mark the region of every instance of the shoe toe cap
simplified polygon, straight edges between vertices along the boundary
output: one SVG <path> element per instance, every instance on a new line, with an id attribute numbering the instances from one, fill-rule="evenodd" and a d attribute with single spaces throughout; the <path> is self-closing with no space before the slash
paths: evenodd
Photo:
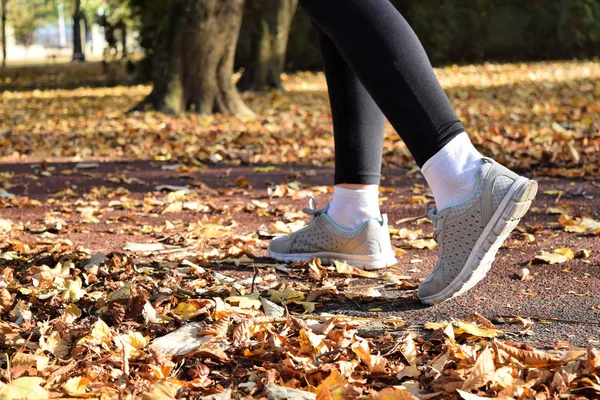
<path id="1" fill-rule="evenodd" d="M 293 242 L 293 235 L 286 236 L 275 238 L 270 242 L 269 247 L 269 251 L 275 253 L 284 254 L 289 253 Z"/>
<path id="2" fill-rule="evenodd" d="M 444 300 L 442 299 L 438 300 L 435 296 L 441 292 L 446 286 L 442 278 L 433 272 L 432 274 L 428 275 L 424 282 L 419 286 L 418 292 L 418 296 L 421 301 L 425 304 L 434 304 Z"/>

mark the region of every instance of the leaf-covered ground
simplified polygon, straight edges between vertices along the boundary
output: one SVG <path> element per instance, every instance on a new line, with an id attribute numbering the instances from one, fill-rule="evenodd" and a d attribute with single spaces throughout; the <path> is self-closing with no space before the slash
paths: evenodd
<path id="1" fill-rule="evenodd" d="M 286 91 L 244 96 L 258 117 L 244 121 L 229 117 L 169 116 L 152 113 L 124 115 L 124 111 L 149 92 L 149 86 L 61 89 L 55 87 L 102 82 L 98 65 L 35 72 L 9 70 L 0 79 L 11 89 L 0 94 L 0 240 L 0 350 L 3 354 L 0 398 L 80 397 L 161 399 L 174 397 L 323 399 L 360 398 L 390 399 L 431 398 L 551 398 L 562 395 L 584 398 L 600 395 L 600 292 L 600 187 L 597 178 L 600 167 L 600 65 L 591 61 L 449 67 L 436 71 L 479 149 L 540 182 L 540 198 L 503 248 L 489 277 L 465 296 L 431 308 L 420 306 L 414 290 L 435 262 L 436 248 L 422 207 L 430 195 L 398 136 L 389 127 L 385 145 L 382 209 L 390 215 L 392 237 L 400 263 L 387 271 L 366 274 L 347 265 L 279 264 L 265 256 L 269 238 L 301 227 L 308 217 L 299 212 L 311 194 L 324 206 L 332 179 L 333 143 L 323 75 L 299 73 L 285 78 Z M 35 84 L 49 89 L 29 90 Z"/>

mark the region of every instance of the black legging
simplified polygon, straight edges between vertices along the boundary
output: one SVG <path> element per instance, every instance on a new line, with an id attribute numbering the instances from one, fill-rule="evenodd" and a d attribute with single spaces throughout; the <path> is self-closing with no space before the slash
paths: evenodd
<path id="1" fill-rule="evenodd" d="M 311 17 L 319 39 L 328 87 L 333 119 L 335 147 L 335 183 L 380 184 L 382 147 L 385 115 L 400 135 L 419 166 L 423 165 L 427 160 L 464 129 L 439 83 L 421 43 L 408 23 L 388 0 L 299 0 L 302 6 Z"/>

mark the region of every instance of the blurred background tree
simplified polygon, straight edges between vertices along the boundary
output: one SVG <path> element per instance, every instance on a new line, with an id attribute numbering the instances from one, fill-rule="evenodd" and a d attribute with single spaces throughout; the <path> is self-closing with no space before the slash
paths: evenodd
<path id="1" fill-rule="evenodd" d="M 297 8 L 298 0 L 246 0 L 242 22 L 240 41 L 246 41 L 239 47 L 246 46 L 250 50 L 242 64 L 244 71 L 238 84 L 239 89 L 246 90 L 262 91 L 268 88 L 282 89 L 280 77 L 284 70 L 285 60 L 291 24 Z"/>
<path id="2" fill-rule="evenodd" d="M 148 106 L 163 112 L 176 114 L 186 111 L 192 111 L 202 114 L 217 112 L 240 115 L 252 113 L 243 102 L 233 82 L 234 57 L 242 19 L 244 0 L 172 0 L 165 17 L 158 16 L 141 1 L 136 6 L 143 24 L 147 24 L 143 32 L 151 33 L 152 39 L 145 42 L 150 48 L 148 53 L 151 57 L 151 76 L 154 90 L 134 110 L 142 111 Z M 148 26 L 154 27 L 148 32 Z M 149 0 L 151 5 L 156 0 Z"/>
<path id="3" fill-rule="evenodd" d="M 320 53 L 307 14 L 297 7 L 297 0 L 199 0 L 195 2 L 188 0 L 2 0 L 3 9 L 16 41 L 25 45 L 31 43 L 35 31 L 45 24 L 57 24 L 61 12 L 73 18 L 68 27 L 72 35 L 73 60 L 83 60 L 89 34 L 85 32 L 90 25 L 101 26 L 105 39 L 104 62 L 127 58 L 129 70 L 138 72 L 139 80 L 155 82 L 153 94 L 138 109 L 150 106 L 175 113 L 191 109 L 203 113 L 218 111 L 237 113 L 247 113 L 234 87 L 227 86 L 233 71 L 242 71 L 238 86 L 242 90 L 281 89 L 280 74 L 285 71 L 321 69 Z M 425 47 L 433 64 L 464 63 L 483 61 L 511 61 L 598 57 L 600 53 L 600 0 L 434 0 L 391 0 L 411 24 Z M 220 10 L 230 17 L 224 20 L 215 10 Z M 137 54 L 129 58 L 129 47 Z M 179 80 L 179 86 L 171 84 Z"/>
<path id="4" fill-rule="evenodd" d="M 19 43 L 27 46 L 32 43 L 33 35 L 34 30 L 50 20 L 55 20 L 56 17 L 53 14 L 53 6 L 52 2 L 45 0 L 8 0 L 6 3 L 7 24 L 12 27 L 15 40 Z"/>
<path id="5" fill-rule="evenodd" d="M 2 68 L 5 68 L 6 66 L 7 50 L 6 52 L 7 40 L 6 24 L 7 18 L 6 19 L 7 11 L 7 0 L 1 0 L 0 6 L 2 7 L 0 20 L 1 28 L 1 34 L 2 56 Z"/>

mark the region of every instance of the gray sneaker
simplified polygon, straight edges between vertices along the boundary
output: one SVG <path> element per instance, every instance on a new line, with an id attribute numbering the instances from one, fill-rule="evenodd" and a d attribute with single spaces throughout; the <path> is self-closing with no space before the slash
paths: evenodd
<path id="1" fill-rule="evenodd" d="M 308 261 L 314 258 L 319 258 L 324 263 L 330 263 L 334 260 L 343 261 L 351 265 L 368 270 L 380 269 L 397 263 L 391 244 L 387 216 L 383 213 L 381 220 L 372 219 L 368 220 L 355 230 L 347 230 L 340 227 L 327 216 L 328 204 L 324 209 L 317 211 L 315 199 L 311 197 L 309 201 L 309 208 L 304 208 L 305 212 L 313 215 L 313 219 L 303 228 L 286 236 L 273 239 L 269 246 L 269 255 L 276 260 L 287 262 Z"/>
<path id="2" fill-rule="evenodd" d="M 471 197 L 462 203 L 439 212 L 428 203 L 428 213 L 434 224 L 434 233 L 439 245 L 439 258 L 434 270 L 426 278 L 418 290 L 419 299 L 426 304 L 434 304 L 442 302 L 467 291 L 484 278 L 490 268 L 499 248 L 527 211 L 537 192 L 537 183 L 514 173 L 489 158 L 484 158 L 484 164 L 477 173 L 477 181 L 475 190 Z"/>

